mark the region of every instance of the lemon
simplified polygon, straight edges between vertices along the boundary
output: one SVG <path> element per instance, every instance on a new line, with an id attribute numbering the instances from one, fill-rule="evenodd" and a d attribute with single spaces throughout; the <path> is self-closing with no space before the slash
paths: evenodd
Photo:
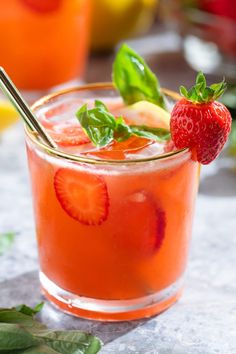
<path id="1" fill-rule="evenodd" d="M 18 114 L 16 110 L 14 108 L 9 102 L 4 100 L 0 100 L 0 132 L 4 130 L 14 123 L 18 120 Z"/>
<path id="2" fill-rule="evenodd" d="M 140 101 L 122 109 L 120 113 L 127 119 L 129 124 L 140 125 L 146 125 L 150 127 L 156 127 L 161 128 L 170 129 L 170 113 L 158 106 L 150 102 L 146 101 Z"/>
<path id="3" fill-rule="evenodd" d="M 147 30 L 153 21 L 155 14 L 155 8 L 159 0 L 92 0 L 92 36 L 91 41 L 92 49 L 96 51 L 101 50 L 107 50 L 111 49 L 121 40 L 129 37 L 137 33 L 143 32 Z"/>

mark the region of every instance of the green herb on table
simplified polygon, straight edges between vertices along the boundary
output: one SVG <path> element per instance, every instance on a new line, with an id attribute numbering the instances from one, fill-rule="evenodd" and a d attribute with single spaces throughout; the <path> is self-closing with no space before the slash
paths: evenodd
<path id="1" fill-rule="evenodd" d="M 233 119 L 231 131 L 229 139 L 228 150 L 229 155 L 234 156 L 236 156 L 236 84 L 229 84 L 226 92 L 222 98 L 221 97 L 221 102 L 226 105 L 229 110 L 231 113 Z"/>
<path id="2" fill-rule="evenodd" d="M 13 232 L 8 232 L 4 233 L 0 233 L 0 257 L 4 253 L 10 248 L 13 243 L 15 239 L 15 235 L 17 235 Z"/>
<path id="3" fill-rule="evenodd" d="M 49 354 L 96 354 L 101 348 L 101 341 L 96 337 L 83 332 L 74 330 L 68 331 L 51 330 L 37 320 L 35 316 L 42 308 L 44 304 L 40 303 L 33 308 L 23 305 L 12 308 L 0 308 L 0 354 Z"/>
<path id="4" fill-rule="evenodd" d="M 21 313 L 32 317 L 41 311 L 44 305 L 44 302 L 42 302 L 36 305 L 36 306 L 32 308 L 24 304 L 19 305 L 15 307 L 15 309 L 16 311 Z"/>
<path id="5" fill-rule="evenodd" d="M 126 104 L 132 104 L 139 101 L 145 100 L 153 103 L 165 109 L 165 104 L 164 97 L 160 90 L 159 82 L 156 76 L 150 69 L 143 59 L 134 51 L 125 44 L 123 44 L 120 48 L 116 56 L 113 66 L 113 81 L 115 85 L 123 99 Z"/>
<path id="6" fill-rule="evenodd" d="M 134 135 L 154 140 L 161 142 L 170 139 L 170 133 L 168 130 L 161 128 L 153 128 L 146 126 L 127 125 L 122 117 L 116 118 L 108 111 L 107 107 L 103 103 L 99 101 L 95 101 L 95 107 L 91 109 L 88 109 L 87 104 L 83 105 L 76 114 L 77 117 L 82 127 L 91 140 L 94 144 L 94 145 L 99 147 L 106 146 L 114 140 L 118 141 L 122 141 L 127 140 L 130 136 Z"/>
<path id="7" fill-rule="evenodd" d="M 228 84 L 227 87 L 227 89 L 225 93 L 221 98 L 220 100 L 229 110 L 230 111 L 233 118 L 234 120 L 236 117 L 236 84 Z"/>
<path id="8" fill-rule="evenodd" d="M 230 135 L 229 140 L 228 151 L 230 155 L 235 156 L 236 156 L 236 121 L 233 121 Z"/>

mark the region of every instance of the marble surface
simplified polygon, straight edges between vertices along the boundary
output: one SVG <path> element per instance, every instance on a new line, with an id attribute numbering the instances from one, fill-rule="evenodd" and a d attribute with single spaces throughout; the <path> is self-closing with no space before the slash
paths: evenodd
<path id="1" fill-rule="evenodd" d="M 41 320 L 53 328 L 75 328 L 89 331 L 97 335 L 104 341 L 103 354 L 236 354 L 236 218 L 236 173 L 231 170 L 232 161 L 223 156 L 211 165 L 202 169 L 201 185 L 197 203 L 190 257 L 188 267 L 185 292 L 181 299 L 175 306 L 158 316 L 148 320 L 119 323 L 105 323 L 76 319 L 72 317 L 58 312 L 48 302 L 41 313 Z M 0 232 L 9 231 L 17 232 L 16 240 L 11 249 L 5 255 L 0 257 L 0 307 L 14 305 L 22 302 L 33 305 L 41 300 L 37 271 L 38 267 L 31 202 L 24 143 L 21 125 L 16 125 L 2 137 L 0 148 Z"/>

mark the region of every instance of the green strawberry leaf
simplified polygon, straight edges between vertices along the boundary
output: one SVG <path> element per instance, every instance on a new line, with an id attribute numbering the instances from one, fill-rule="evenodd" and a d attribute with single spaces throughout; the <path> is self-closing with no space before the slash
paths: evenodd
<path id="1" fill-rule="evenodd" d="M 0 233 L 0 256 L 10 248 L 13 243 L 15 239 L 15 235 L 17 235 L 13 232 L 7 232 L 5 233 Z"/>
<path id="2" fill-rule="evenodd" d="M 180 94 L 185 97 L 188 98 L 188 91 L 184 86 L 180 86 L 179 91 L 180 89 Z"/>
<path id="3" fill-rule="evenodd" d="M 201 72 L 199 72 L 196 78 L 196 89 L 198 93 L 202 91 L 204 91 L 204 89 L 205 89 L 207 85 L 206 84 L 206 80 L 204 74 Z"/>
<path id="4" fill-rule="evenodd" d="M 115 86 L 118 90 L 123 99 L 126 104 L 132 104 L 139 101 L 145 100 L 153 103 L 165 109 L 165 105 L 164 98 L 160 90 L 160 86 L 157 78 L 142 58 L 134 51 L 125 44 L 123 44 L 120 48 L 116 56 L 113 66 L 113 82 Z"/>
<path id="5" fill-rule="evenodd" d="M 114 140 L 118 141 L 122 141 L 126 140 L 133 135 L 145 137 L 145 138 L 157 141 L 164 141 L 170 139 L 170 134 L 168 130 L 159 128 L 152 128 L 145 126 L 131 126 L 127 125 L 122 117 L 117 118 L 110 113 L 108 111 L 107 107 L 103 103 L 99 101 L 95 101 L 95 108 L 89 109 L 88 110 L 87 105 L 82 106 L 76 114 L 77 117 L 83 129 L 95 146 L 101 147 L 110 144 Z"/>
<path id="6" fill-rule="evenodd" d="M 198 104 L 207 103 L 217 100 L 220 96 L 222 96 L 226 89 L 226 84 L 224 80 L 222 82 L 213 84 L 211 86 L 207 86 L 206 82 L 206 78 L 202 72 L 199 72 L 196 78 L 196 82 L 195 85 L 188 90 L 183 86 L 180 86 L 180 94 L 188 100 L 194 103 L 200 103 Z"/>

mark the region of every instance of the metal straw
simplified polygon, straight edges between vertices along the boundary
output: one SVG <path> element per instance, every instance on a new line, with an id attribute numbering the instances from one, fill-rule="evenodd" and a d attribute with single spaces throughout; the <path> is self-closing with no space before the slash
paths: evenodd
<path id="1" fill-rule="evenodd" d="M 0 67 L 0 87 L 5 95 L 6 95 L 19 113 L 32 132 L 37 132 L 40 138 L 48 145 L 53 148 L 56 148 L 57 146 L 50 136 L 47 133 L 36 117 L 31 110 L 19 92 L 10 78 L 2 67 Z"/>

